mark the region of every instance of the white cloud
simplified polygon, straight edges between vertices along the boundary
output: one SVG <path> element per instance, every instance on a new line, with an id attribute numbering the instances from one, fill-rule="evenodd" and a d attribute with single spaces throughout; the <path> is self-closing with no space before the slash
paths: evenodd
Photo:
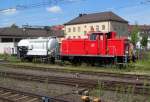
<path id="1" fill-rule="evenodd" d="M 10 9 L 5 9 L 0 11 L 0 14 L 8 15 L 12 15 L 17 13 L 17 12 L 16 8 L 8 8 Z"/>
<path id="2" fill-rule="evenodd" d="M 12 22 L 1 22 L 0 26 L 6 27 L 11 26 L 11 25 L 17 23 L 14 21 L 10 21 Z"/>
<path id="3" fill-rule="evenodd" d="M 62 12 L 62 9 L 58 6 L 53 6 L 48 8 L 47 7 L 47 11 L 51 12 L 52 13 L 58 13 Z"/>

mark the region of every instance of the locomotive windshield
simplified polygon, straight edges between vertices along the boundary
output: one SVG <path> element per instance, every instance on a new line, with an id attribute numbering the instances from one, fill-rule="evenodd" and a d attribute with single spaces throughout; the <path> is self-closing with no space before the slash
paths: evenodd
<path id="1" fill-rule="evenodd" d="M 101 34 L 99 33 L 92 33 L 90 36 L 90 40 L 96 40 L 97 36 Z"/>
<path id="2" fill-rule="evenodd" d="M 103 35 L 103 33 L 92 33 L 90 36 L 90 40 L 96 40 L 99 35 Z M 112 37 L 112 33 L 110 31 L 109 33 L 105 33 L 107 39 L 111 39 Z"/>
<path id="3" fill-rule="evenodd" d="M 90 36 L 90 40 L 96 40 L 99 35 L 104 35 L 101 33 L 92 33 Z"/>

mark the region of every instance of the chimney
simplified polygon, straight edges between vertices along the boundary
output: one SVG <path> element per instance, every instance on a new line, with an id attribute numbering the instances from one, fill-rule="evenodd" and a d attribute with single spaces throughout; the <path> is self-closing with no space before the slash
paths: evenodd
<path id="1" fill-rule="evenodd" d="M 82 17 L 82 14 L 79 14 L 79 17 Z"/>
<path id="2" fill-rule="evenodd" d="M 79 17 L 81 17 L 85 15 L 88 15 L 86 14 L 81 14 L 83 13 L 79 14 Z"/>

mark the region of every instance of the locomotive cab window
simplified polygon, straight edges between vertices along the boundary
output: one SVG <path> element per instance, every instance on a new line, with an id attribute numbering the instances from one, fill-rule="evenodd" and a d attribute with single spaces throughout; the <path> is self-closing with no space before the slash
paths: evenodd
<path id="1" fill-rule="evenodd" d="M 107 39 L 110 39 L 112 35 L 111 36 L 111 32 L 110 32 L 105 35 L 107 35 Z"/>
<path id="2" fill-rule="evenodd" d="M 90 36 L 90 40 L 96 40 L 99 35 L 102 35 L 99 33 L 92 33 Z"/>
<path id="3" fill-rule="evenodd" d="M 96 38 L 97 34 L 91 34 L 90 36 L 90 40 L 96 40 Z"/>

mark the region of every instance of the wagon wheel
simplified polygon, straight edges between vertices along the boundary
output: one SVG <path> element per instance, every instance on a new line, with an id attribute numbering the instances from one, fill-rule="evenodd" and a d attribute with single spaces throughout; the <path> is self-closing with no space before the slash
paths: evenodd
<path id="1" fill-rule="evenodd" d="M 53 57 L 50 58 L 50 63 L 53 64 L 55 64 L 55 58 Z"/>

